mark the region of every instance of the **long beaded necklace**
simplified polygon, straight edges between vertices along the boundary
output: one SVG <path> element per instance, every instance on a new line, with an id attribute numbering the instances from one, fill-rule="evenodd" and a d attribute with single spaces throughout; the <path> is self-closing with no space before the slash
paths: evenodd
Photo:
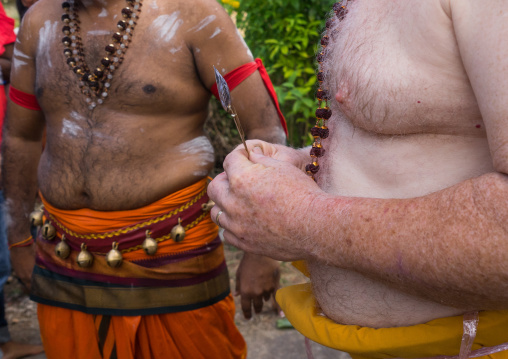
<path id="1" fill-rule="evenodd" d="M 106 56 L 102 58 L 100 63 L 92 72 L 85 61 L 83 45 L 80 33 L 80 22 L 78 14 L 78 7 L 77 0 L 72 0 L 61 3 L 64 13 L 61 18 L 64 24 L 62 31 L 64 35 L 62 42 L 65 48 L 63 53 L 67 58 L 67 63 L 79 79 L 79 85 L 81 92 L 85 95 L 85 99 L 91 111 L 106 100 L 110 88 L 114 73 L 123 61 L 126 52 L 132 39 L 133 33 L 141 10 L 142 0 L 126 0 L 128 6 L 121 10 L 122 18 L 117 24 L 117 30 L 112 37 L 112 42 L 105 47 Z"/>
<path id="2" fill-rule="evenodd" d="M 311 134 L 314 138 L 314 142 L 311 149 L 310 154 L 312 162 L 306 166 L 306 171 L 309 176 L 315 180 L 314 176 L 320 169 L 318 159 L 324 156 L 325 152 L 321 142 L 329 136 L 329 130 L 327 126 L 327 121 L 331 118 L 332 112 L 328 105 L 330 98 L 329 88 L 323 88 L 323 83 L 325 79 L 323 64 L 326 57 L 326 49 L 330 40 L 330 29 L 333 27 L 336 20 L 343 21 L 348 11 L 347 6 L 352 0 L 341 0 L 333 5 L 333 9 L 335 16 L 328 19 L 326 23 L 326 30 L 321 40 L 321 49 L 316 58 L 319 65 L 319 70 L 317 76 L 319 87 L 316 94 L 319 104 L 316 113 L 316 124 L 311 130 Z"/>

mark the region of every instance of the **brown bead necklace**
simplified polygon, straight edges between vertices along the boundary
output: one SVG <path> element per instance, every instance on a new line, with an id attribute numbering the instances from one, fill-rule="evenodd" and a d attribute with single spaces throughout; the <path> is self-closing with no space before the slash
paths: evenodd
<path id="1" fill-rule="evenodd" d="M 112 35 L 112 42 L 105 47 L 106 56 L 102 58 L 100 63 L 92 72 L 85 61 L 83 45 L 80 33 L 80 22 L 78 14 L 78 7 L 77 0 L 71 0 L 62 2 L 62 7 L 64 11 L 62 18 L 64 25 L 62 29 L 64 36 L 62 40 L 64 47 L 64 54 L 67 59 L 67 63 L 79 79 L 79 86 L 83 94 L 90 110 L 101 104 L 107 99 L 114 73 L 123 61 L 126 52 L 132 39 L 133 33 L 141 10 L 142 0 L 126 0 L 128 6 L 123 8 L 121 12 L 123 20 L 118 21 L 117 26 L 118 30 Z"/>
<path id="2" fill-rule="evenodd" d="M 329 136 L 329 130 L 327 126 L 327 121 L 331 118 L 332 112 L 328 105 L 330 98 L 329 88 L 323 88 L 323 84 L 325 77 L 323 66 L 326 56 L 326 49 L 330 40 L 330 30 L 333 26 L 336 20 L 341 21 L 344 19 L 348 11 L 347 4 L 354 0 L 341 0 L 333 5 L 333 9 L 335 16 L 328 19 L 326 23 L 326 30 L 324 35 L 321 40 L 321 50 L 317 56 L 317 61 L 319 65 L 319 70 L 317 76 L 319 87 L 316 94 L 319 104 L 316 114 L 316 124 L 311 130 L 311 134 L 314 138 L 314 142 L 311 149 L 310 154 L 312 162 L 306 166 L 306 171 L 309 176 L 315 180 L 314 176 L 319 170 L 319 166 L 318 159 L 324 156 L 325 152 L 321 142 Z"/>

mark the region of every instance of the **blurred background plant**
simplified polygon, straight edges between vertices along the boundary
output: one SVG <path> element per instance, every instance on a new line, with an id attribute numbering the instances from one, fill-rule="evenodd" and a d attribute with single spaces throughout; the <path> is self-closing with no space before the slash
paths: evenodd
<path id="1" fill-rule="evenodd" d="M 19 27 L 19 18 L 18 13 L 16 7 L 16 0 L 2 0 L 2 4 L 7 15 L 12 18 L 15 19 L 15 27 Z"/>
<path id="2" fill-rule="evenodd" d="M 231 15 L 240 31 L 243 35 L 254 56 L 262 59 L 274 85 L 282 110 L 287 120 L 289 133 L 288 144 L 294 147 L 301 147 L 311 144 L 313 139 L 310 134 L 310 129 L 315 123 L 315 111 L 317 104 L 315 97 L 317 68 L 315 57 L 327 16 L 335 0 L 218 0 Z M 213 137 L 220 134 L 238 136 L 233 128 L 229 126 L 230 119 L 221 119 L 225 114 L 216 111 L 220 106 L 213 105 L 211 122 L 215 122 L 214 126 L 223 131 L 210 133 L 214 142 L 230 143 L 234 147 L 238 142 L 236 138 L 228 139 L 213 139 Z M 221 155 L 222 149 L 216 147 L 219 162 L 221 163 Z"/>

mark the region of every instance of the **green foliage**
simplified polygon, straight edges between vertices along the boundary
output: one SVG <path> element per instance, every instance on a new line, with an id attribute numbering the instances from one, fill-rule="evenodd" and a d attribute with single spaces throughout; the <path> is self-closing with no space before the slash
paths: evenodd
<path id="1" fill-rule="evenodd" d="M 311 144 L 312 138 L 309 133 L 311 126 L 315 124 L 314 113 L 318 103 L 315 98 L 317 65 L 315 59 L 324 23 L 335 0 L 240 0 L 239 7 L 234 8 L 229 5 L 224 5 L 235 16 L 237 26 L 244 35 L 247 43 L 255 56 L 262 59 L 273 82 L 284 114 L 288 123 L 289 137 L 289 144 L 293 146 L 301 146 Z"/>

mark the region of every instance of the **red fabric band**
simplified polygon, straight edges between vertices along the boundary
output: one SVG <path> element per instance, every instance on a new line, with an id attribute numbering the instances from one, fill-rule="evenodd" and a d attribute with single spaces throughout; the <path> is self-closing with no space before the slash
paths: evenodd
<path id="1" fill-rule="evenodd" d="M 287 137 L 288 133 L 286 121 L 280 109 L 280 108 L 275 90 L 261 59 L 258 58 L 253 62 L 245 64 L 233 70 L 224 76 L 230 90 L 231 91 L 258 69 L 261 77 L 266 88 L 276 107 L 279 119 Z M 216 83 L 211 87 L 211 91 L 216 98 L 220 100 Z"/>
<path id="2" fill-rule="evenodd" d="M 11 84 L 9 91 L 9 96 L 12 101 L 18 105 L 28 109 L 33 110 L 40 111 L 41 109 L 38 103 L 35 95 L 29 94 L 14 88 Z"/>

